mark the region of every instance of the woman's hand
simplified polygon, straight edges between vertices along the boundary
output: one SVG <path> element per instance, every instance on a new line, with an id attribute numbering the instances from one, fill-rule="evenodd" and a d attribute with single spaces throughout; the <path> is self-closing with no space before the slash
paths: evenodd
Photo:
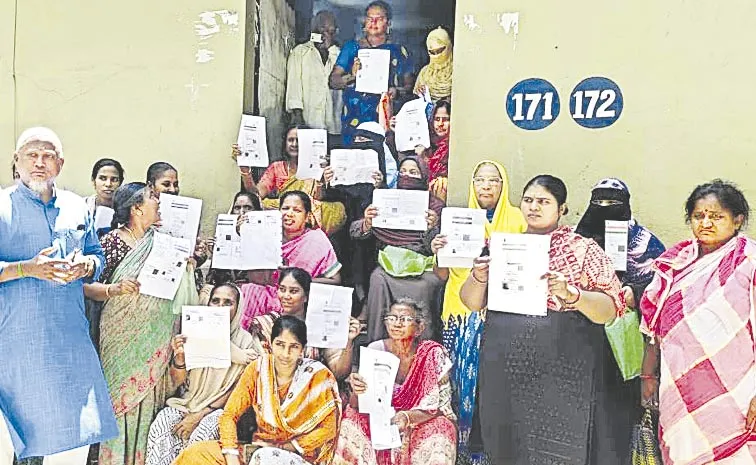
<path id="1" fill-rule="evenodd" d="M 111 285 L 112 286 L 108 293 L 112 297 L 117 296 L 138 294 L 140 289 L 140 283 L 135 279 L 130 278 Z"/>
<path id="2" fill-rule="evenodd" d="M 245 213 L 241 213 L 243 214 L 238 215 L 236 225 L 236 232 L 239 236 L 240 234 L 240 229 L 242 225 L 246 222 L 247 218 Z"/>
<path id="3" fill-rule="evenodd" d="M 324 168 L 323 177 L 324 182 L 328 185 L 330 185 L 334 178 L 335 174 L 333 168 L 329 165 Z"/>
<path id="4" fill-rule="evenodd" d="M 574 286 L 570 285 L 564 274 L 557 272 L 548 271 L 541 279 L 548 279 L 548 284 L 549 294 L 560 298 L 562 301 L 574 303 L 579 296 L 579 290 Z"/>
<path id="5" fill-rule="evenodd" d="M 431 243 L 431 249 L 433 254 L 436 255 L 438 254 L 439 250 L 446 246 L 448 244 L 448 240 L 445 235 L 439 234 L 434 237 Z"/>
<path id="6" fill-rule="evenodd" d="M 232 144 L 232 153 L 231 158 L 236 162 L 238 157 L 242 154 L 241 150 L 238 144 Z"/>
<path id="7" fill-rule="evenodd" d="M 351 75 L 356 77 L 357 73 L 361 70 L 361 62 L 359 58 L 355 58 L 353 62 L 353 64 L 351 68 Z"/>
<path id="8" fill-rule="evenodd" d="M 628 286 L 624 286 L 622 289 L 626 306 L 626 307 L 635 309 L 636 307 L 636 303 L 634 295 L 632 288 Z"/>
<path id="9" fill-rule="evenodd" d="M 187 413 L 179 423 L 172 430 L 174 434 L 185 441 L 188 441 L 191 435 L 205 416 L 202 412 L 198 412 L 194 413 Z"/>
<path id="10" fill-rule="evenodd" d="M 489 276 L 489 272 L 491 257 L 489 256 L 485 256 L 481 257 L 474 258 L 473 267 L 471 273 L 472 277 L 479 282 L 488 282 Z"/>
<path id="11" fill-rule="evenodd" d="M 421 145 L 417 145 L 414 150 L 416 155 L 419 157 L 421 157 L 424 155 L 426 148 Z"/>
<path id="12" fill-rule="evenodd" d="M 427 90 L 426 84 L 425 86 L 424 84 L 419 86 L 418 87 L 416 94 L 417 95 L 420 97 L 424 97 L 425 94 Z"/>
<path id="13" fill-rule="evenodd" d="M 657 411 L 659 407 L 659 382 L 658 378 L 651 376 L 641 378 L 641 407 Z M 753 400 L 751 404 L 753 407 Z"/>
<path id="14" fill-rule="evenodd" d="M 180 334 L 173 337 L 171 341 L 171 347 L 173 351 L 173 357 L 176 362 L 180 365 L 185 365 L 185 351 L 184 346 L 187 339 L 186 336 Z"/>
<path id="15" fill-rule="evenodd" d="M 409 415 L 407 411 L 398 411 L 395 415 L 391 420 L 391 424 L 397 425 L 398 429 L 399 429 L 400 433 L 404 434 L 408 430 L 410 426 L 409 421 Z"/>
<path id="16" fill-rule="evenodd" d="M 361 395 L 365 393 L 367 388 L 366 380 L 362 376 L 357 373 L 351 373 L 347 379 L 347 380 L 351 387 L 353 393 L 357 395 Z"/>
<path id="17" fill-rule="evenodd" d="M 352 316 L 350 319 L 348 337 L 348 341 L 349 343 L 353 342 L 355 338 L 359 335 L 360 331 L 360 321 Z"/>
<path id="18" fill-rule="evenodd" d="M 243 365 L 247 365 L 253 361 L 258 358 L 258 353 L 253 349 L 242 349 L 232 343 L 231 346 L 231 362 L 235 364 Z"/>
<path id="19" fill-rule="evenodd" d="M 374 182 L 373 184 L 376 189 L 380 187 L 382 184 L 384 180 L 383 174 L 379 171 L 375 171 L 372 175 L 372 178 Z"/>
<path id="20" fill-rule="evenodd" d="M 366 231 L 370 230 L 372 227 L 372 220 L 378 216 L 378 211 L 377 207 L 371 204 L 366 209 L 364 213 L 364 226 L 363 230 Z"/>
<path id="21" fill-rule="evenodd" d="M 439 217 L 439 215 L 434 211 L 429 209 L 427 210 L 426 211 L 426 219 L 427 229 L 430 230 L 434 228 L 434 227 L 438 225 Z"/>
<path id="22" fill-rule="evenodd" d="M 747 413 L 746 422 L 746 430 L 752 433 L 756 430 L 756 396 L 750 401 L 749 409 Z"/>
<path id="23" fill-rule="evenodd" d="M 397 117 L 393 116 L 389 119 L 389 128 L 391 131 L 395 131 L 396 125 L 396 118 Z"/>

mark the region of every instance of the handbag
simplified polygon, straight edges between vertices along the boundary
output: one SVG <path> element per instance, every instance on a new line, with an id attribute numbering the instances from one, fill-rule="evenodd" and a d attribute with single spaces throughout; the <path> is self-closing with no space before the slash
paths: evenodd
<path id="1" fill-rule="evenodd" d="M 646 409 L 638 425 L 634 425 L 631 441 L 631 465 L 663 465 L 659 448 L 657 435 L 652 416 L 651 409 Z"/>
<path id="2" fill-rule="evenodd" d="M 643 336 L 640 331 L 640 321 L 638 312 L 628 308 L 622 316 L 616 318 L 611 322 L 605 325 L 605 332 L 620 371 L 625 381 L 630 380 L 639 376 L 641 372 L 641 368 L 643 360 L 645 347 Z"/>

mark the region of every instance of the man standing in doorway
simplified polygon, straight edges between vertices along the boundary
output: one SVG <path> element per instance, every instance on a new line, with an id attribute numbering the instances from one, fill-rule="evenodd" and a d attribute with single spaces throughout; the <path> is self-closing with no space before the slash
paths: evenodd
<path id="1" fill-rule="evenodd" d="M 341 132 L 341 113 L 343 105 L 341 91 L 329 89 L 329 77 L 341 49 L 334 42 L 338 30 L 336 18 L 330 11 L 321 11 L 313 18 L 311 40 L 297 46 L 291 51 L 287 65 L 286 110 L 291 114 L 292 124 L 305 124 L 313 128 L 326 129 L 330 136 L 338 136 Z"/>
<path id="2" fill-rule="evenodd" d="M 64 163 L 62 145 L 57 135 L 48 128 L 32 128 L 24 132 L 17 142 L 14 163 L 20 178 L 16 185 L 0 193 L 0 367 L 0 465 L 11 465 L 15 453 L 19 459 L 35 456 L 45 456 L 44 465 L 85 465 L 90 445 L 115 437 L 118 431 L 106 382 L 89 333 L 83 302 L 83 281 L 97 278 L 105 262 L 85 201 L 75 194 L 56 188 L 55 181 Z"/>

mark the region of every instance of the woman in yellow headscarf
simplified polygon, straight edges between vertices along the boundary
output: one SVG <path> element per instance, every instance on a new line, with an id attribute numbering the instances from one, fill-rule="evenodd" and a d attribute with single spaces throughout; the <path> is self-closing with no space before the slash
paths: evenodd
<path id="1" fill-rule="evenodd" d="M 452 383 L 457 393 L 458 430 L 459 434 L 458 457 L 469 459 L 469 439 L 472 426 L 475 405 L 480 341 L 483 329 L 483 320 L 479 313 L 470 311 L 461 301 L 459 291 L 469 275 L 471 269 L 463 268 L 440 268 L 436 266 L 433 271 L 442 279 L 448 280 L 446 285 L 442 318 L 444 324 L 443 342 L 451 357 L 454 364 Z M 491 232 L 523 233 L 527 225 L 520 209 L 511 205 L 508 196 L 508 181 L 506 171 L 502 165 L 494 161 L 486 160 L 479 163 L 474 169 L 469 189 L 468 208 L 487 210 L 486 238 L 490 238 Z M 446 238 L 439 235 L 432 242 L 432 249 L 435 255 L 446 243 Z"/>
<path id="2" fill-rule="evenodd" d="M 452 65 L 453 61 L 452 44 L 450 37 L 447 31 L 440 27 L 429 33 L 426 41 L 426 45 L 430 60 L 429 64 L 422 68 L 417 78 L 414 90 L 414 94 L 423 95 L 425 88 L 427 88 L 434 103 L 442 98 L 449 99 L 451 95 L 452 83 Z"/>

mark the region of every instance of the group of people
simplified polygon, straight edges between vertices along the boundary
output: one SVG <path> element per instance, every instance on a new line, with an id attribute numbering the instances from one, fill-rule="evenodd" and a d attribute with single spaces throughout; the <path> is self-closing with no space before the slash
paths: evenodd
<path id="1" fill-rule="evenodd" d="M 171 301 L 141 294 L 137 278 L 155 242 L 161 194 L 180 195 L 179 171 L 167 162 L 152 163 L 142 181 L 127 182 L 123 165 L 115 159 L 98 159 L 90 173 L 95 195 L 83 198 L 54 185 L 65 161 L 61 140 L 48 128 L 31 128 L 20 135 L 13 158 L 14 184 L 0 191 L 0 353 L 5 361 L 0 383 L 0 465 L 42 456 L 46 464 L 159 465 L 314 464 L 360 465 L 484 463 L 488 464 L 629 464 L 631 431 L 644 408 L 658 412 L 660 450 L 665 465 L 756 464 L 756 372 L 753 295 L 756 276 L 756 243 L 743 234 L 751 210 L 741 190 L 720 179 L 695 187 L 684 206 L 693 237 L 668 249 L 632 216 L 629 187 L 618 178 L 603 179 L 592 188 L 590 204 L 576 227 L 566 226 L 567 187 L 559 177 L 542 173 L 525 184 L 518 206 L 512 205 L 506 168 L 493 160 L 477 161 L 469 181 L 467 208 L 486 211 L 485 236 L 501 233 L 547 235 L 550 244 L 545 317 L 529 316 L 526 309 L 488 310 L 489 268 L 498 266 L 485 246 L 471 268 L 441 268 L 436 257 L 448 241 L 440 232 L 440 214 L 446 203 L 451 109 L 451 42 L 443 29 L 433 30 L 427 41 L 430 63 L 414 79 L 406 49 L 389 41 L 391 7 L 377 0 L 365 9 L 365 37 L 337 49 L 333 14 L 321 11 L 313 21 L 313 40 L 294 49 L 289 60 L 287 106 L 293 125 L 284 135 L 284 159 L 271 164 L 261 176 L 241 167 L 242 190 L 231 200 L 228 211 L 241 223 L 249 212 L 276 209 L 282 214 L 283 267 L 275 270 L 224 270 L 211 267 L 214 238 L 198 237 L 175 297 Z M 322 179 L 297 179 L 299 129 L 316 126 L 344 139 L 336 144 L 375 150 L 380 162 L 372 183 L 331 187 L 334 171 L 326 165 Z M 360 345 L 395 355 L 400 360 L 391 402 L 402 445 L 388 450 L 374 445 L 369 415 L 360 413 L 359 399 L 371 386 L 358 372 Z M 186 304 L 229 308 L 231 365 L 227 368 L 187 368 L 185 343 L 177 315 Z M 309 344 L 306 318 L 312 282 L 355 288 L 346 348 L 325 350 Z M 382 212 L 371 203 L 374 188 L 430 191 L 424 231 L 394 230 L 373 225 Z M 430 94 L 435 103 L 428 115 L 432 144 L 403 154 L 393 146 L 393 107 L 410 94 Z M 625 382 L 605 333 L 605 326 L 637 310 L 646 345 L 640 377 Z M 354 91 L 361 48 L 383 48 L 392 51 L 390 90 L 382 96 Z M 626 270 L 616 271 L 606 251 L 605 225 L 608 220 L 628 222 Z"/>

